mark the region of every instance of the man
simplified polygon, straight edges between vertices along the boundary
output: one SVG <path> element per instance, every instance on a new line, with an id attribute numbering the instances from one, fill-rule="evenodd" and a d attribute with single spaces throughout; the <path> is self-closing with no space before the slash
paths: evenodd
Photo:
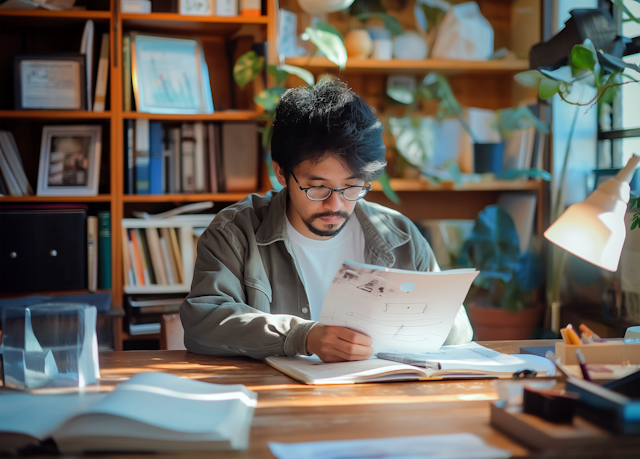
<path id="1" fill-rule="evenodd" d="M 370 107 L 338 79 L 321 80 L 313 87 L 306 86 L 288 90 L 279 102 L 273 127 L 272 148 L 273 166 L 279 182 L 285 187 L 281 192 L 268 192 L 264 197 L 254 194 L 220 212 L 199 240 L 192 291 L 181 306 L 181 317 L 185 332 L 185 346 L 192 352 L 224 356 L 243 355 L 259 358 L 275 355 L 316 355 L 326 362 L 368 359 L 373 351 L 370 338 L 347 328 L 317 324 L 323 300 L 336 271 L 344 260 L 418 271 L 439 271 L 432 249 L 411 221 L 397 212 L 361 199 L 371 188 L 371 182 L 383 172 L 386 165 L 381 124 Z M 461 344 L 471 340 L 472 330 L 464 309 L 460 308 L 446 344 Z"/>

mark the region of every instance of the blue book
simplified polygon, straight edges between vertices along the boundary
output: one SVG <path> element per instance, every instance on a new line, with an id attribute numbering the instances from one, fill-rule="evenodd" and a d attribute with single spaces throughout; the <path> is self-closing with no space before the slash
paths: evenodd
<path id="1" fill-rule="evenodd" d="M 135 146 L 136 154 L 135 158 L 136 180 L 136 194 L 149 194 L 150 190 L 149 185 L 149 144 L 150 140 L 149 129 L 149 119 L 137 119 L 135 127 Z"/>
<path id="2" fill-rule="evenodd" d="M 111 224 L 110 211 L 99 211 L 98 216 L 98 288 L 107 290 L 112 288 L 111 271 Z"/>
<path id="3" fill-rule="evenodd" d="M 149 170 L 150 190 L 150 194 L 163 194 L 163 140 L 162 123 L 158 121 L 149 122 L 149 143 L 150 165 Z"/>
<path id="4" fill-rule="evenodd" d="M 124 190 L 125 194 L 134 194 L 136 189 L 135 186 L 135 177 L 134 173 L 135 169 L 134 161 L 135 157 L 134 144 L 134 120 L 129 119 L 124 121 L 124 143 L 125 165 L 125 188 Z"/>

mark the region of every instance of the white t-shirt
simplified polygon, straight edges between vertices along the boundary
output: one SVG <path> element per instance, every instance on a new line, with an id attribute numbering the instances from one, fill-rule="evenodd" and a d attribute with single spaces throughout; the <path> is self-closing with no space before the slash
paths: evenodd
<path id="1" fill-rule="evenodd" d="M 333 279 L 344 259 L 356 262 L 364 263 L 365 240 L 362 228 L 357 218 L 353 214 L 347 222 L 345 228 L 329 240 L 319 240 L 311 239 L 301 234 L 292 226 L 287 217 L 287 229 L 295 255 L 302 271 L 303 279 L 310 306 L 311 320 L 318 321 L 324 298 Z"/>

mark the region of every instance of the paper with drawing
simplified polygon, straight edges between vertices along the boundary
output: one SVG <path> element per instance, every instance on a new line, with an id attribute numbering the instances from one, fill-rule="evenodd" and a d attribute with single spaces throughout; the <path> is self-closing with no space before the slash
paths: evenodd
<path id="1" fill-rule="evenodd" d="M 467 293 L 478 272 L 473 269 L 464 269 L 441 272 L 417 272 L 394 269 L 345 261 L 336 275 L 325 297 L 320 316 L 320 324 L 344 326 L 372 337 L 375 352 L 428 352 L 438 350 L 444 342 Z"/>

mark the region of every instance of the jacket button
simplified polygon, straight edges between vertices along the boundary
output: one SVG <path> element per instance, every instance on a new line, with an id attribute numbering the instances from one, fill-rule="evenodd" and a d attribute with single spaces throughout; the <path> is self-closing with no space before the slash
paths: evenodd
<path id="1" fill-rule="evenodd" d="M 309 310 L 307 307 L 303 307 L 301 311 L 302 311 L 302 313 L 306 314 L 310 311 Z"/>

